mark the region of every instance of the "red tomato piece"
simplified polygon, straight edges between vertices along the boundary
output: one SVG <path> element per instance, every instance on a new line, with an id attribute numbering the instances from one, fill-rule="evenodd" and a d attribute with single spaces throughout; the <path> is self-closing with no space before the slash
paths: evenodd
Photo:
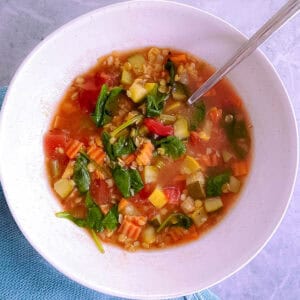
<path id="1" fill-rule="evenodd" d="M 174 131 L 173 126 L 169 125 L 164 125 L 160 122 L 152 118 L 146 118 L 144 121 L 145 126 L 147 127 L 150 132 L 156 134 L 160 136 L 166 136 L 173 135 Z"/>
<path id="2" fill-rule="evenodd" d="M 55 159 L 58 155 L 62 156 L 56 150 L 58 147 L 65 148 L 68 138 L 66 134 L 66 133 L 59 131 L 49 131 L 44 137 L 44 147 L 46 154 L 47 157 L 50 158 Z"/>
<path id="3" fill-rule="evenodd" d="M 151 194 L 153 191 L 155 187 L 155 185 L 151 183 L 147 184 L 145 184 L 143 189 L 138 193 L 140 194 L 138 194 L 141 199 L 148 199 L 148 198 Z"/>
<path id="4" fill-rule="evenodd" d="M 164 193 L 168 199 L 168 203 L 176 205 L 180 204 L 179 203 L 181 193 L 179 187 L 173 186 L 169 186 L 171 187 L 164 187 L 163 190 Z"/>
<path id="5" fill-rule="evenodd" d="M 107 184 L 104 180 L 98 179 L 97 179 L 93 181 L 92 182 L 90 189 L 91 195 L 94 200 L 98 205 L 109 204 L 110 202 L 110 192 L 109 188 Z"/>

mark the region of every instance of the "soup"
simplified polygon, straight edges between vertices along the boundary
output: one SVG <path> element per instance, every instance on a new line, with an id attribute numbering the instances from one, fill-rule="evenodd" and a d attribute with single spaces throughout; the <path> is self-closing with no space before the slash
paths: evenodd
<path id="1" fill-rule="evenodd" d="M 99 59 L 96 65 L 87 72 L 75 78 L 62 100 L 54 116 L 49 130 L 44 137 L 44 145 L 49 182 L 64 210 L 56 216 L 68 219 L 81 227 L 88 229 L 100 250 L 103 251 L 102 241 L 119 245 L 128 250 L 161 248 L 196 239 L 204 232 L 220 221 L 236 200 L 249 171 L 251 152 L 250 122 L 241 100 L 227 81 L 223 80 L 206 94 L 193 106 L 187 105 L 187 98 L 215 71 L 206 62 L 184 52 L 169 49 L 147 48 L 128 52 L 114 52 Z"/>

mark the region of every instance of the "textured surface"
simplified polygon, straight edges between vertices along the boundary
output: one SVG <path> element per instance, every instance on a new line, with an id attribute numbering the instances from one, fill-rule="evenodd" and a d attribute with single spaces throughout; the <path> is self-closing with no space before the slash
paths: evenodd
<path id="1" fill-rule="evenodd" d="M 223 299 L 300 299 L 300 240 L 299 226 L 300 222 L 300 205 L 298 201 L 300 197 L 299 178 L 298 180 L 292 201 L 288 211 L 282 223 L 277 232 L 261 253 L 248 265 L 230 278 L 215 286 L 212 290 Z M 63 2 L 58 0 L 46 0 L 42 1 L 26 0 L 1 0 L 0 5 L 0 85 L 7 85 L 19 64 L 38 42 L 61 25 L 75 17 L 90 10 L 116 1 L 67 0 Z M 299 91 L 300 75 L 300 14 L 261 47 L 264 52 L 269 58 L 275 67 L 283 81 L 293 102 L 298 123 L 300 122 L 300 95 Z M 285 2 L 281 0 L 273 1 L 269 0 L 237 1 L 230 0 L 194 1 L 190 0 L 185 3 L 194 5 L 221 17 L 235 26 L 248 36 L 255 32 L 259 26 Z"/>

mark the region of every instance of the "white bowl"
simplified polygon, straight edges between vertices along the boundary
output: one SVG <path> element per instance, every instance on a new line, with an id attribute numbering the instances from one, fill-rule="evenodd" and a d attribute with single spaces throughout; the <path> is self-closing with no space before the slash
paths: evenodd
<path id="1" fill-rule="evenodd" d="M 147 1 L 137 1 L 108 6 L 85 15 L 67 24 L 44 40 L 28 57 L 19 69 L 9 87 L 2 110 L 0 137 L 1 180 L 9 207 L 20 229 L 36 250 L 55 267 L 67 276 L 88 287 L 109 294 L 132 298 L 165 298 L 189 294 L 211 286 L 235 272 L 253 258 L 269 239 L 280 222 L 287 208 L 293 188 L 298 160 L 298 140 L 294 114 L 287 94 L 276 72 L 263 54 L 257 51 L 233 71 L 228 76 L 245 103 L 253 124 L 253 165 L 247 183 L 237 204 L 221 223 L 197 241 L 173 248 L 157 251 L 129 253 L 105 243 L 106 254 L 101 256 L 87 232 L 53 215 L 62 208 L 51 192 L 46 178 L 42 140 L 57 105 L 73 78 L 93 65 L 98 57 L 115 50 L 131 49 L 152 45 L 173 47 L 188 51 L 204 59 L 216 67 L 221 66 L 232 53 L 246 40 L 244 36 L 224 21 L 195 8 L 169 2 Z"/>

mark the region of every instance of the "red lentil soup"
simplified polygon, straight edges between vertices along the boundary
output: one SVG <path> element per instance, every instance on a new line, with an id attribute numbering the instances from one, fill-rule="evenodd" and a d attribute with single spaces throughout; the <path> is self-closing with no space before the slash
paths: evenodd
<path id="1" fill-rule="evenodd" d="M 235 201 L 239 194 L 249 170 L 251 147 L 250 123 L 240 98 L 226 80 L 221 81 L 193 106 L 188 106 L 187 99 L 215 70 L 205 62 L 187 53 L 170 49 L 148 48 L 127 52 L 114 52 L 99 59 L 96 65 L 87 72 L 75 78 L 62 100 L 53 118 L 49 131 L 45 134 L 44 143 L 46 164 L 51 185 L 64 210 L 57 213 L 57 217 L 66 218 L 78 225 L 89 230 L 99 249 L 103 251 L 101 241 L 117 244 L 128 250 L 161 248 L 196 239 L 205 231 L 220 221 Z"/>

